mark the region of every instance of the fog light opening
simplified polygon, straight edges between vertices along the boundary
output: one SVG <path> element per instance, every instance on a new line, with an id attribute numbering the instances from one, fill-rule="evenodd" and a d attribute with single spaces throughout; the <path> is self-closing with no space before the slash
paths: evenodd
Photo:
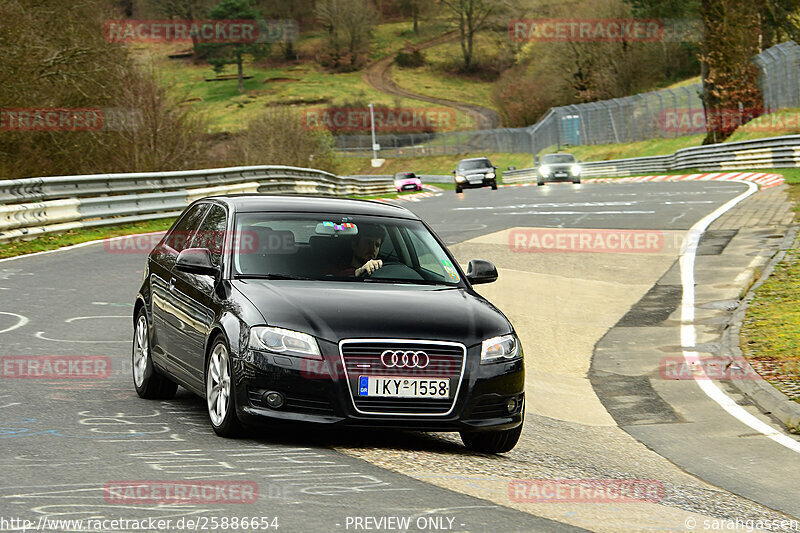
<path id="1" fill-rule="evenodd" d="M 283 394 L 279 392 L 271 391 L 267 391 L 263 397 L 265 402 L 270 408 L 274 409 L 278 409 L 283 406 L 285 402 L 285 398 Z"/>
<path id="2" fill-rule="evenodd" d="M 517 406 L 517 402 L 516 398 L 510 398 L 506 404 L 506 408 L 508 413 L 512 413 L 516 410 Z"/>

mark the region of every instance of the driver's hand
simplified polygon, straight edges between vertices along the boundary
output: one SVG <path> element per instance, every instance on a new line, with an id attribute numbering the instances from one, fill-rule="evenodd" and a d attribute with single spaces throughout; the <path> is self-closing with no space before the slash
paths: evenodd
<path id="1" fill-rule="evenodd" d="M 373 274 L 377 270 L 383 266 L 382 260 L 369 260 L 361 267 L 356 270 L 355 273 L 356 276 L 369 275 Z"/>

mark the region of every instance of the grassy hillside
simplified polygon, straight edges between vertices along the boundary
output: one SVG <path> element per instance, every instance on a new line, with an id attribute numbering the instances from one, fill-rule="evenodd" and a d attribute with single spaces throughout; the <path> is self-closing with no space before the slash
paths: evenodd
<path id="1" fill-rule="evenodd" d="M 492 101 L 491 94 L 493 83 L 474 77 L 467 77 L 453 73 L 453 63 L 461 58 L 460 44 L 456 40 L 423 50 L 426 62 L 424 66 L 416 68 L 402 68 L 395 64 L 391 69 L 393 81 L 400 87 L 423 95 L 454 100 L 490 108 L 496 108 Z M 475 48 L 485 54 L 487 50 L 493 50 L 495 46 L 491 39 L 482 34 L 478 34 L 475 39 Z M 482 58 L 479 52 L 477 58 L 479 62 Z"/>

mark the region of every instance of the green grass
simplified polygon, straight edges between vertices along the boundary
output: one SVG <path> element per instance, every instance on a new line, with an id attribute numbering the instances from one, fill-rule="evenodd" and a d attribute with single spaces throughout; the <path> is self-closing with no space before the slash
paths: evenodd
<path id="1" fill-rule="evenodd" d="M 468 103 L 490 108 L 496 108 L 492 101 L 491 94 L 493 83 L 474 78 L 453 73 L 453 65 L 460 63 L 463 57 L 458 39 L 426 49 L 422 52 L 426 59 L 426 65 L 418 68 L 403 68 L 396 65 L 392 65 L 392 79 L 400 87 L 423 95 Z M 478 34 L 475 38 L 476 58 L 479 62 L 486 51 L 495 49 L 497 45 L 483 34 Z"/>
<path id="2" fill-rule="evenodd" d="M 740 336 L 741 347 L 745 356 L 749 358 L 770 359 L 780 362 L 783 373 L 795 376 L 800 380 L 800 248 L 796 247 L 787 252 L 783 260 L 777 265 L 768 279 L 756 290 L 754 299 L 749 305 Z"/>
<path id="3" fill-rule="evenodd" d="M 408 45 L 413 46 L 440 36 L 448 31 L 449 27 L 444 20 L 433 18 L 419 21 L 419 34 L 414 34 L 412 21 L 390 22 L 378 25 L 375 29 L 369 56 L 370 60 L 377 60 L 402 50 Z"/>
<path id="4" fill-rule="evenodd" d="M 357 101 L 388 106 L 423 108 L 432 107 L 426 102 L 384 94 L 374 89 L 362 79 L 362 72 L 332 73 L 323 69 L 310 59 L 300 63 L 274 66 L 264 63 L 245 63 L 244 73 L 253 78 L 244 81 L 245 93 L 239 93 L 237 80 L 206 82 L 207 78 L 217 77 L 212 68 L 204 64 L 194 64 L 191 59 L 168 59 L 166 54 L 187 48 L 185 44 L 179 45 L 151 44 L 132 47 L 138 58 L 152 62 L 185 103 L 209 117 L 211 132 L 227 131 L 234 132 L 243 128 L 249 118 L 270 106 L 283 105 L 291 106 L 299 111 L 331 105 L 336 106 Z M 435 20 L 422 22 L 420 36 L 413 35 L 411 22 L 397 22 L 378 25 L 370 57 L 378 58 L 402 49 L 406 43 L 416 43 L 433 38 L 445 32 L 444 24 Z M 322 35 L 312 33 L 303 35 L 297 46 L 308 58 L 313 56 L 312 50 L 324 45 Z M 471 129 L 475 127 L 474 120 L 462 112 L 456 112 L 456 129 Z M 237 73 L 234 65 L 230 65 L 220 74 L 229 75 Z"/>
<path id="5" fill-rule="evenodd" d="M 119 236 L 153 232 L 166 231 L 175 220 L 171 218 L 151 221 L 99 228 L 79 229 L 57 234 L 47 234 L 25 241 L 16 241 L 0 244 L 0 258 L 5 258 L 52 250 L 85 242 L 104 239 Z"/>
<path id="6" fill-rule="evenodd" d="M 589 145 L 564 148 L 562 151 L 573 153 L 577 159 L 584 161 L 595 161 L 671 154 L 680 149 L 701 145 L 704 134 L 695 135 L 664 139 L 655 139 L 630 143 L 602 145 Z M 552 149 L 547 151 L 556 151 Z"/>
<path id="7" fill-rule="evenodd" d="M 738 128 L 725 142 L 731 142 L 762 138 L 796 134 L 800 134 L 800 109 L 795 108 L 780 110 L 770 114 L 766 114 Z"/>
<path id="8" fill-rule="evenodd" d="M 435 67 L 428 65 L 418 68 L 402 68 L 395 64 L 391 66 L 392 79 L 399 87 L 422 95 L 472 104 L 495 109 L 491 96 L 493 83 L 468 78 L 442 71 Z"/>
<path id="9" fill-rule="evenodd" d="M 195 110 L 206 114 L 212 125 L 212 131 L 236 131 L 242 129 L 249 118 L 271 106 L 280 105 L 292 106 L 299 111 L 357 101 L 389 106 L 416 107 L 430 107 L 428 103 L 412 99 L 400 98 L 382 93 L 374 89 L 363 80 L 361 72 L 333 74 L 325 71 L 310 63 L 284 67 L 267 68 L 248 65 L 244 72 L 254 78 L 245 81 L 245 93 L 238 93 L 238 81 L 205 82 L 206 78 L 214 77 L 213 71 L 207 66 L 194 64 L 185 60 L 159 60 L 159 67 L 165 77 Z M 456 127 L 466 129 L 474 127 L 474 121 L 464 113 L 456 112 Z M 224 74 L 234 74 L 232 66 Z"/>

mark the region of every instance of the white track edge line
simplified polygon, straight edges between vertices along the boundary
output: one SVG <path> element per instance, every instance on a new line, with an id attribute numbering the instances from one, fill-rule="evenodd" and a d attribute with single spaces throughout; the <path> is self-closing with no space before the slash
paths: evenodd
<path id="1" fill-rule="evenodd" d="M 696 344 L 696 332 L 694 323 L 695 313 L 695 288 L 694 267 L 697 248 L 700 237 L 712 222 L 758 190 L 758 186 L 751 182 L 739 181 L 748 185 L 748 190 L 724 204 L 692 226 L 689 231 L 680 257 L 681 279 L 683 285 L 681 312 L 681 346 L 693 348 Z M 704 376 L 695 376 L 695 381 L 704 393 L 732 416 L 752 429 L 794 452 L 800 453 L 800 442 L 777 430 L 748 412 L 720 389 L 714 382 Z M 683 349 L 684 360 L 690 365 L 698 363 L 698 353 Z"/>

